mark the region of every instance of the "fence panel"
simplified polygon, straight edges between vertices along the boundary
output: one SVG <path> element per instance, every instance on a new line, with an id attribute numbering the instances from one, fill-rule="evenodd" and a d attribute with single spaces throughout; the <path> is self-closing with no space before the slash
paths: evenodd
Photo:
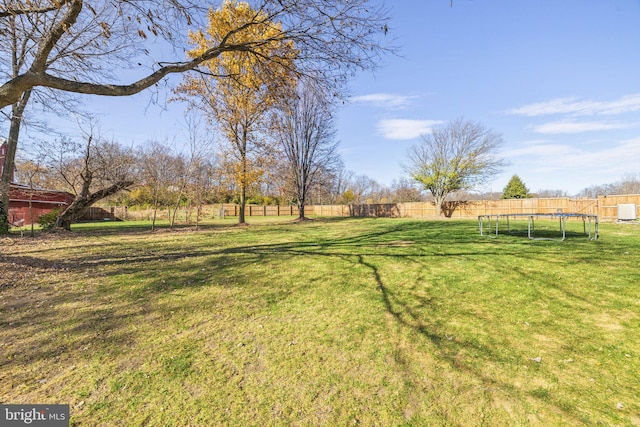
<path id="1" fill-rule="evenodd" d="M 598 210 L 598 206 L 599 204 L 597 199 L 569 199 L 569 212 L 581 213 L 595 215 L 599 215 Z"/>
<path id="2" fill-rule="evenodd" d="M 640 206 L 640 195 L 615 195 L 613 196 L 600 196 L 596 199 L 583 198 L 579 199 L 561 198 L 485 200 L 445 202 L 443 209 L 453 218 L 475 218 L 479 215 L 534 213 L 580 213 L 597 215 L 603 220 L 617 220 L 617 205 L 622 204 L 635 204 Z M 305 207 L 305 215 L 335 217 L 361 216 L 382 217 L 434 218 L 440 217 L 433 202 L 410 202 L 393 204 L 329 205 L 309 205 Z M 247 205 L 245 215 L 250 216 L 282 216 L 299 215 L 297 206 L 277 206 Z M 204 218 L 218 218 L 223 211 L 225 216 L 239 216 L 239 206 L 234 204 L 203 205 L 202 212 Z M 133 210 L 121 207 L 115 207 L 115 217 L 128 220 L 152 219 L 153 209 Z M 158 208 L 157 219 L 166 219 L 169 211 L 165 208 Z"/>
<path id="3" fill-rule="evenodd" d="M 635 204 L 636 206 L 640 205 L 640 195 L 614 195 L 612 196 L 599 196 L 597 200 L 598 200 L 599 211 L 602 213 L 598 214 L 604 219 L 613 220 L 617 219 L 618 212 L 617 207 L 620 204 Z"/>

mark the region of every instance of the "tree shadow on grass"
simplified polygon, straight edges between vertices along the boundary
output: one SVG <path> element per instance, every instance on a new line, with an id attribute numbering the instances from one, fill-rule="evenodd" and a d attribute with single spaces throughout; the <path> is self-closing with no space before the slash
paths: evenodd
<path id="1" fill-rule="evenodd" d="M 123 254 L 114 249 L 98 257 L 89 253 L 76 255 L 73 259 L 53 261 L 33 255 L 7 254 L 0 256 L 0 264 L 5 263 L 40 274 L 52 274 L 51 289 L 40 284 L 40 289 L 26 289 L 15 295 L 21 298 L 2 305 L 2 341 L 10 343 L 3 347 L 4 356 L 0 362 L 0 370 L 16 372 L 16 366 L 26 368 L 35 361 L 57 361 L 67 353 L 99 348 L 107 357 L 130 350 L 138 338 L 133 323 L 146 321 L 154 302 L 171 290 L 209 286 L 252 287 L 240 274 L 244 268 L 258 264 L 268 265 L 274 258 L 282 261 L 298 257 L 338 259 L 347 260 L 365 268 L 380 293 L 384 309 L 398 325 L 416 332 L 427 339 L 437 350 L 438 357 L 455 369 L 470 375 L 489 387 L 496 387 L 518 396 L 519 391 L 511 384 L 498 381 L 480 370 L 462 362 L 457 355 L 460 351 L 473 352 L 485 360 L 498 360 L 501 356 L 487 346 L 480 348 L 474 342 L 448 339 L 438 325 L 419 312 L 408 302 L 409 298 L 418 301 L 421 307 L 428 307 L 433 302 L 420 295 L 398 295 L 384 280 L 375 259 L 394 259 L 424 263 L 433 258 L 468 256 L 503 257 L 509 254 L 540 261 L 549 255 L 546 246 L 513 239 L 493 240 L 481 238 L 468 222 L 425 222 L 419 221 L 378 224 L 375 220 L 370 220 L 371 230 L 355 229 L 352 236 L 338 237 L 318 237 L 297 242 L 263 243 L 215 248 L 205 242 L 192 247 L 163 249 L 150 247 L 138 252 Z M 142 283 L 134 289 L 120 289 L 116 283 L 102 284 L 103 279 L 122 275 L 134 275 Z M 82 277 L 91 282 L 91 293 L 87 296 L 87 286 L 65 287 L 65 276 L 69 272 L 73 280 Z M 288 296 L 277 290 L 270 293 L 262 293 L 255 298 L 280 300 Z M 38 381 L 32 372 L 8 378 L 12 382 Z M 579 421 L 573 413 L 556 404 L 557 408 L 569 418 Z M 409 373 L 406 359 L 397 358 L 397 362 Z M 595 250 L 573 247 L 577 251 L 583 250 L 586 258 Z M 21 338 L 24 333 L 36 337 L 38 341 Z M 531 396 L 548 402 L 546 396 Z"/>
<path id="2" fill-rule="evenodd" d="M 527 258 L 532 261 L 543 262 L 548 255 L 548 245 L 521 241 L 485 242 L 466 236 L 452 236 L 447 233 L 456 229 L 455 225 L 435 227 L 427 232 L 415 225 L 401 225 L 385 231 L 380 231 L 336 239 L 290 244 L 270 244 L 230 248 L 224 252 L 232 254 L 249 254 L 261 256 L 285 255 L 292 256 L 331 257 L 355 260 L 360 265 L 368 269 L 381 295 L 386 312 L 401 326 L 415 331 L 429 341 L 437 350 L 438 357 L 456 370 L 475 378 L 488 389 L 497 388 L 516 399 L 533 398 L 563 414 L 564 418 L 578 424 L 585 421 L 564 403 L 550 399 L 548 394 L 523 391 L 510 383 L 498 380 L 481 369 L 465 362 L 459 357 L 460 353 L 475 354 L 483 361 L 500 363 L 505 357 L 488 345 L 479 346 L 477 341 L 457 338 L 448 338 L 443 330 L 408 303 L 406 295 L 397 295 L 384 282 L 378 266 L 372 259 L 391 257 L 423 262 L 428 258 L 439 257 L 478 256 L 486 257 L 511 255 Z M 597 304 L 558 286 L 557 290 L 564 292 L 568 300 L 592 307 Z M 415 250 L 410 243 L 420 239 L 431 240 L 442 248 Z M 410 299 L 418 300 L 420 307 L 429 307 L 432 301 L 419 295 L 411 295 Z M 411 369 L 403 358 L 395 359 L 409 373 Z M 583 252 L 593 255 L 595 248 L 591 247 Z M 527 272 L 517 271 L 525 280 Z M 527 251 L 522 250 L 523 243 L 527 245 Z M 503 268 L 513 271 L 512 266 Z M 575 252 L 582 249 L 574 247 Z"/>
<path id="3" fill-rule="evenodd" d="M 522 399 L 526 396 L 538 399 L 542 403 L 552 406 L 563 414 L 566 421 L 573 420 L 572 423 L 579 424 L 583 422 L 578 415 L 561 403 L 550 400 L 547 394 L 539 395 L 534 392 L 523 392 L 513 384 L 502 381 L 465 361 L 461 354 L 475 354 L 481 360 L 488 363 L 503 363 L 504 356 L 496 352 L 489 345 L 479 345 L 474 341 L 447 335 L 446 331 L 432 319 L 419 312 L 416 308 L 425 309 L 434 312 L 438 311 L 432 300 L 418 295 L 411 295 L 411 299 L 419 303 L 409 304 L 406 299 L 407 295 L 399 296 L 384 283 L 378 268 L 373 262 L 367 261 L 364 256 L 358 256 L 359 264 L 369 269 L 376 284 L 381 293 L 386 312 L 390 314 L 396 323 L 403 327 L 414 331 L 429 341 L 436 350 L 435 357 L 446 363 L 455 371 L 461 372 L 476 379 L 488 390 L 498 389 L 515 400 Z M 395 355 L 393 360 L 409 374 L 413 371 L 408 357 L 402 357 Z M 447 411 L 443 411 L 439 414 L 445 418 L 447 423 L 458 424 L 457 420 L 447 418 Z"/>

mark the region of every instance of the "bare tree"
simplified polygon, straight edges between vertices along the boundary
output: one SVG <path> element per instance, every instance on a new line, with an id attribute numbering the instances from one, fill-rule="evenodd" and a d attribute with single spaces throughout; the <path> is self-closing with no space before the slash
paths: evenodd
<path id="1" fill-rule="evenodd" d="M 332 203 L 343 203 L 343 197 L 344 193 L 348 190 L 349 183 L 352 179 L 354 174 L 352 171 L 348 171 L 344 166 L 344 164 L 341 164 L 333 176 L 331 188 L 331 196 Z"/>
<path id="2" fill-rule="evenodd" d="M 131 187 L 135 182 L 136 167 L 137 161 L 131 150 L 116 143 L 103 140 L 98 137 L 94 138 L 93 131 L 85 134 L 86 140 L 84 144 L 80 144 L 67 139 L 58 142 L 57 157 L 53 163 L 67 189 L 75 194 L 75 199 L 59 216 L 54 227 L 70 230 L 71 224 L 83 215 L 92 205 L 101 200 Z"/>
<path id="3" fill-rule="evenodd" d="M 279 141 L 281 149 L 285 157 L 299 211 L 299 219 L 305 219 L 305 208 L 310 190 L 324 171 L 334 169 L 339 160 L 337 150 L 338 144 L 335 140 L 335 127 L 332 115 L 332 105 L 330 99 L 320 86 L 314 84 L 312 80 L 303 79 L 299 83 L 295 96 L 283 101 L 274 121 L 276 137 Z"/>
<path id="4" fill-rule="evenodd" d="M 85 0 L 1 0 L 0 9 L 0 110 L 13 104 L 12 120 L 20 120 L 33 90 L 39 88 L 71 93 L 111 96 L 128 96 L 153 86 L 170 74 L 199 69 L 200 64 L 218 57 L 226 52 L 239 52 L 276 67 L 288 66 L 277 56 L 260 55 L 264 47 L 272 43 L 293 43 L 298 51 L 295 72 L 300 74 L 322 72 L 323 81 L 337 88 L 357 69 L 368 69 L 375 66 L 381 53 L 390 50 L 382 41 L 388 30 L 386 12 L 373 0 L 256 0 L 253 8 L 258 11 L 251 20 L 220 34 L 207 49 L 188 59 L 183 58 L 187 28 L 192 25 L 202 26 L 207 11 L 196 0 L 139 0 L 135 1 Z M 160 61 L 152 56 L 150 44 L 160 38 L 174 46 L 175 59 Z M 13 167 L 18 136 L 11 138 L 5 162 L 9 171 Z M 141 77 L 130 83 L 122 83 L 118 77 L 121 72 L 133 70 Z M 252 29 L 267 22 L 278 23 L 267 36 Z M 0 189 L 1 200 L 8 201 L 8 180 L 3 179 Z"/>
<path id="5" fill-rule="evenodd" d="M 194 162 L 194 169 L 188 189 L 189 202 L 195 204 L 196 213 L 195 224 L 195 228 L 198 229 L 202 216 L 202 209 L 207 200 L 211 195 L 214 186 L 214 182 L 216 174 L 216 170 L 214 164 L 207 157 L 197 157 Z"/>
<path id="6" fill-rule="evenodd" d="M 45 48 L 40 42 L 49 27 L 59 16 L 62 10 L 51 7 L 38 9 L 35 3 L 28 3 L 30 8 L 22 14 L 15 10 L 21 5 L 5 1 L 4 5 L 8 11 L 16 11 L 0 18 L 0 55 L 7 60 L 0 65 L 0 81 L 18 79 L 26 74 L 34 71 L 35 59 Z M 92 18 L 76 21 L 74 35 L 54 48 L 45 62 L 41 64 L 43 70 L 48 70 L 76 79 L 85 77 L 89 71 L 95 76 L 106 75 L 105 65 L 95 59 L 105 54 L 111 55 L 110 65 L 117 58 L 122 59 L 120 53 L 126 50 L 126 43 L 122 42 L 115 45 L 100 42 L 104 32 L 104 22 L 113 21 L 113 8 L 105 7 L 95 11 Z M 12 105 L 9 113 L 1 112 L 10 120 L 7 156 L 4 163 L 10 168 L 14 161 L 21 129 L 24 125 L 28 104 L 35 100 L 45 110 L 56 112 L 72 109 L 76 104 L 66 91 L 56 93 L 42 86 L 30 86 L 25 89 Z M 3 176 L 0 182 L 0 196 L 7 203 L 10 183 L 10 176 Z M 0 217 L 0 229 L 4 229 L 6 218 Z M 35 7 L 37 12 L 31 14 Z M 83 56 L 82 51 L 88 56 Z"/>
<path id="7" fill-rule="evenodd" d="M 640 194 L 640 173 L 627 173 L 623 175 L 621 180 L 618 184 L 617 190 L 618 194 Z"/>
<path id="8" fill-rule="evenodd" d="M 392 195 L 391 197 L 392 201 L 397 203 L 414 202 L 418 202 L 424 199 L 423 195 L 420 189 L 416 188 L 416 183 L 412 181 L 405 178 L 402 178 L 398 180 L 393 182 L 391 187 L 391 191 Z"/>
<path id="9" fill-rule="evenodd" d="M 175 225 L 177 212 L 184 196 L 198 173 L 198 168 L 204 165 L 205 159 L 210 156 L 210 151 L 212 142 L 203 131 L 202 123 L 194 111 L 189 111 L 185 114 L 187 135 L 188 140 L 187 147 L 187 151 L 180 155 L 178 159 L 174 185 L 177 189 L 176 198 L 170 218 L 170 229 Z"/>
<path id="10" fill-rule="evenodd" d="M 166 144 L 162 144 L 156 141 L 151 141 L 138 157 L 140 157 L 141 173 L 142 179 L 144 184 L 150 187 L 152 196 L 152 200 L 153 212 L 151 230 L 155 230 L 158 208 L 164 201 L 163 197 L 167 192 L 169 186 L 174 182 L 175 178 L 178 160 L 172 153 L 171 148 Z"/>
<path id="11" fill-rule="evenodd" d="M 610 195 L 633 194 L 640 194 L 640 174 L 630 172 L 623 175 L 620 181 L 614 183 L 591 186 L 582 190 L 578 193 L 578 197 L 586 197 L 595 198 L 601 195 Z"/>
<path id="12" fill-rule="evenodd" d="M 160 37 L 172 43 L 183 43 L 187 27 L 192 23 L 200 23 L 206 11 L 198 2 L 189 0 L 90 1 L 82 0 L 64 0 L 53 2 L 46 0 L 3 0 L 0 6 L 0 19 L 7 20 L 19 17 L 35 23 L 35 33 L 27 35 L 33 45 L 28 70 L 18 75 L 5 78 L 0 87 L 0 108 L 16 103 L 25 91 L 40 86 L 70 92 L 114 96 L 125 96 L 137 93 L 153 85 L 171 73 L 179 73 L 197 68 L 202 62 L 215 58 L 225 52 L 242 52 L 253 54 L 266 44 L 285 41 L 294 42 L 305 65 L 299 71 L 324 70 L 324 77 L 332 76 L 344 80 L 352 70 L 375 67 L 380 54 L 387 49 L 380 40 L 389 30 L 386 13 L 376 2 L 369 0 L 259 0 L 254 2 L 255 20 L 230 29 L 212 46 L 193 59 L 178 58 L 171 62 L 156 62 L 150 57 L 146 64 L 140 63 L 139 69 L 146 70 L 150 63 L 155 64 L 152 71 L 131 84 L 117 84 L 101 82 L 88 75 L 76 75 L 76 79 L 69 77 L 69 70 L 50 68 L 50 64 L 69 46 L 74 46 L 74 53 L 86 66 L 84 70 L 91 74 L 93 67 L 111 60 L 113 52 L 79 38 L 80 30 L 93 21 L 112 51 L 125 44 L 143 52 L 147 41 Z M 265 38 L 261 36 L 247 38 L 241 43 L 236 43 L 237 35 L 249 32 L 266 22 L 280 22 L 279 30 Z M 279 58 L 261 58 L 265 61 L 277 62 Z M 3 31 L 0 37 L 1 43 L 6 37 Z"/>
<path id="13" fill-rule="evenodd" d="M 183 201 L 183 197 L 185 196 L 185 190 L 188 184 L 192 167 L 191 159 L 183 154 L 178 154 L 171 170 L 172 174 L 171 178 L 172 182 L 170 188 L 174 198 L 168 206 L 168 213 L 169 227 L 171 230 L 175 226 L 177 217 L 178 210 Z"/>
<path id="14" fill-rule="evenodd" d="M 342 195 L 345 190 L 349 178 L 343 164 L 341 157 L 337 157 L 331 169 L 323 168 L 319 171 L 319 176 L 315 179 L 310 191 L 310 195 L 308 199 L 311 203 L 318 204 L 337 204 L 341 202 Z"/>
<path id="15" fill-rule="evenodd" d="M 418 182 L 433 195 L 438 212 L 442 213 L 443 203 L 448 194 L 462 190 L 470 190 L 484 183 L 494 176 L 505 164 L 504 160 L 499 157 L 498 150 L 503 143 L 501 135 L 485 127 L 479 123 L 459 118 L 446 125 L 434 128 L 430 134 L 422 135 L 420 142 L 409 149 L 408 154 L 408 163 L 405 168 L 412 178 Z"/>
<path id="16" fill-rule="evenodd" d="M 542 189 L 541 189 L 536 192 L 532 194 L 532 197 L 539 198 L 558 198 L 569 197 L 569 195 L 566 190 Z M 486 200 L 490 198 L 485 196 Z"/>

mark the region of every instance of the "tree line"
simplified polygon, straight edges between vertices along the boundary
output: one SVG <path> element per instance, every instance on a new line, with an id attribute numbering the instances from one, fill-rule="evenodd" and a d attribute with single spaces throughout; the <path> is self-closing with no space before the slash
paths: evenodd
<path id="1" fill-rule="evenodd" d="M 63 138 L 38 144 L 32 149 L 40 155 L 17 160 L 16 181 L 34 188 L 53 188 L 67 191 L 75 195 L 77 200 L 102 200 L 102 205 L 123 206 L 153 210 L 153 224 L 158 211 L 168 212 L 170 223 L 174 224 L 178 207 L 191 207 L 195 212 L 194 221 L 197 225 L 201 218 L 203 204 L 240 203 L 240 183 L 233 165 L 226 160 L 225 151 L 212 140 L 202 138 L 210 134 L 192 121 L 190 130 L 185 137 L 188 141 L 149 141 L 141 147 L 128 147 L 117 142 L 102 138 L 98 133 L 86 134 L 84 139 L 74 140 Z M 292 163 L 283 152 L 292 146 L 273 146 L 271 166 L 245 189 L 245 203 L 268 205 L 300 205 L 300 194 L 304 192 L 305 204 L 353 204 L 407 202 L 425 200 L 425 194 L 408 179 L 395 180 L 390 186 L 383 185 L 365 175 L 359 175 L 347 170 L 337 154 L 330 162 L 319 162 L 313 180 L 303 180 L 299 176 L 310 172 L 301 168 L 292 168 Z M 67 226 L 65 220 L 61 216 L 60 225 Z M 71 209 L 66 216 L 72 221 Z M 82 212 L 78 210 L 75 217 L 81 216 Z M 297 184 L 305 181 L 305 186 Z"/>
<path id="2" fill-rule="evenodd" d="M 340 96 L 356 71 L 374 69 L 383 54 L 394 50 L 388 42 L 388 15 L 381 2 L 373 0 L 258 0 L 247 2 L 228 0 L 208 4 L 190 0 L 141 0 L 137 1 L 85 0 L 30 0 L 1 0 L 0 8 L 0 117 L 8 123 L 7 153 L 0 186 L 0 199 L 4 207 L 8 205 L 10 179 L 20 138 L 20 131 L 35 102 L 46 110 L 63 114 L 79 102 L 78 95 L 129 96 L 147 89 L 156 90 L 169 74 L 187 74 L 181 87 L 182 95 L 194 98 L 196 88 L 200 99 L 193 106 L 210 104 L 209 117 L 224 127 L 219 113 L 222 107 L 231 109 L 245 101 L 257 108 L 272 106 L 280 93 L 293 90 L 289 83 L 303 78 L 312 80 L 328 94 Z M 224 128 L 228 136 L 234 135 L 241 159 L 236 165 L 237 173 L 248 187 L 253 175 L 246 167 L 251 161 L 249 148 L 243 152 L 243 144 L 260 137 L 253 127 L 256 123 L 245 111 L 229 111 L 237 120 Z M 9 230 L 6 212 L 0 218 L 0 233 Z M 121 76 L 126 71 L 136 76 L 132 81 L 122 81 Z M 242 96 L 253 93 L 259 96 L 252 98 Z M 159 52 L 158 43 L 166 47 Z"/>
<path id="3" fill-rule="evenodd" d="M 7 0 L 0 11 L 0 38 L 4 38 L 3 52 L 8 59 L 0 68 L 5 80 L 0 83 L 0 107 L 10 123 L 8 149 L 0 188 L 3 204 L 8 205 L 9 173 L 13 168 L 21 125 L 33 94 L 50 110 L 72 98 L 57 95 L 84 94 L 127 96 L 159 83 L 167 74 L 183 73 L 182 82 L 172 90 L 175 98 L 187 102 L 190 110 L 199 112 L 225 143 L 212 164 L 212 157 L 201 156 L 205 145 L 193 132 L 189 135 L 187 159 L 169 159 L 155 171 L 151 153 L 132 154 L 114 142 L 105 142 L 91 131 L 85 133 L 83 143 L 64 141 L 59 145 L 73 148 L 58 156 L 58 165 L 73 163 L 75 175 L 58 168 L 65 184 L 76 196 L 75 200 L 59 217 L 55 226 L 66 228 L 92 204 L 135 186 L 136 182 L 150 189 L 154 208 L 162 202 L 164 175 L 173 171 L 176 207 L 184 197 L 197 203 L 206 199 L 207 191 L 189 191 L 202 185 L 209 186 L 212 176 L 220 177 L 216 189 L 232 187 L 240 205 L 239 224 L 245 224 L 245 205 L 254 188 L 267 185 L 277 188 L 278 198 L 289 197 L 296 203 L 302 220 L 305 206 L 313 195 L 334 202 L 337 194 L 347 203 L 357 203 L 375 184 L 361 176 L 343 191 L 328 181 L 342 183 L 340 164 L 332 115 L 338 101 L 344 97 L 346 81 L 355 71 L 375 68 L 382 53 L 394 50 L 384 41 L 389 30 L 386 13 L 376 1 L 259 0 L 251 3 L 226 0 L 214 7 L 204 8 L 187 0 L 124 2 L 46 1 L 20 2 Z M 436 129 L 410 152 L 408 169 L 411 177 L 431 193 L 439 207 L 452 192 L 470 190 L 487 180 L 503 163 L 495 154 L 502 141 L 500 135 L 474 122 L 460 119 L 441 129 Z M 187 55 L 170 64 L 154 61 L 144 43 L 151 37 L 185 50 Z M 108 68 L 131 67 L 133 59 L 142 67 L 151 65 L 145 76 L 130 84 L 106 83 L 112 76 Z M 133 157 L 146 158 L 146 166 L 132 172 Z M 103 167 L 100 160 L 114 153 L 122 156 L 124 160 L 108 159 Z M 7 231 L 6 215 L 0 216 L 0 230 Z M 165 148 L 150 144 L 158 157 Z M 115 173 L 106 167 L 118 164 Z"/>
<path id="4" fill-rule="evenodd" d="M 16 181 L 33 188 L 48 188 L 63 189 L 75 195 L 79 202 L 76 206 L 84 208 L 97 201 L 102 201 L 104 205 L 152 210 L 152 229 L 158 212 L 166 212 L 172 227 L 175 223 L 178 209 L 184 207 L 195 213 L 191 218 L 197 227 L 202 218 L 203 206 L 209 204 L 229 203 L 240 204 L 240 186 L 233 165 L 225 161 L 225 152 L 214 141 L 196 115 L 187 120 L 187 131 L 183 141 L 163 141 L 151 140 L 141 147 L 128 147 L 103 138 L 92 129 L 88 129 L 83 140 L 65 138 L 43 142 L 30 148 L 39 155 L 17 160 Z M 435 201 L 433 195 L 410 178 L 401 178 L 390 185 L 384 185 L 365 175 L 358 175 L 347 170 L 337 154 L 329 160 L 323 157 L 318 164 L 317 174 L 303 187 L 296 185 L 304 171 L 289 160 L 284 151 L 292 149 L 292 145 L 274 145 L 270 167 L 245 189 L 245 203 L 264 205 L 299 205 L 301 191 L 305 192 L 305 204 L 360 204 Z M 448 194 L 450 200 L 464 200 L 542 197 L 568 197 L 566 192 L 558 190 L 541 190 L 532 193 L 519 176 L 515 174 L 500 193 L 483 193 L 458 190 Z M 620 182 L 585 188 L 577 197 L 594 197 L 601 195 L 640 193 L 640 176 L 627 173 Z M 70 212 L 58 218 L 61 226 L 70 225 L 73 219 Z M 83 209 L 77 209 L 76 217 L 81 216 Z"/>
<path id="5" fill-rule="evenodd" d="M 499 155 L 503 136 L 477 122 L 460 118 L 429 131 L 408 151 L 405 169 L 411 181 L 399 180 L 388 189 L 365 176 L 355 176 L 346 172 L 338 154 L 333 115 L 340 101 L 347 96 L 346 84 L 356 71 L 375 69 L 382 55 L 396 51 L 387 37 L 389 30 L 388 14 L 379 0 L 256 0 L 249 2 L 226 0 L 209 4 L 187 0 L 92 1 L 82 0 L 1 0 L 0 9 L 0 119 L 8 124 L 7 152 L 0 184 L 0 206 L 8 206 L 9 187 L 22 127 L 33 112 L 34 103 L 45 111 L 79 116 L 83 131 L 78 141 L 67 137 L 44 141 L 31 163 L 28 181 L 34 183 L 41 163 L 56 171 L 61 186 L 76 194 L 76 200 L 59 216 L 56 226 L 67 228 L 88 207 L 100 200 L 112 198 L 123 190 L 130 203 L 177 207 L 182 203 L 202 204 L 211 200 L 234 201 L 240 205 L 239 223 L 245 223 L 244 206 L 252 200 L 296 203 L 303 219 L 306 203 L 344 203 L 422 201 L 425 189 L 441 209 L 446 198 L 476 190 L 499 172 L 506 163 Z M 190 114 L 198 113 L 205 124 L 191 122 L 180 152 L 165 141 L 150 141 L 145 148 L 135 150 L 101 137 L 89 112 L 82 108 L 80 95 L 129 96 L 149 88 L 157 92 L 169 74 L 182 74 L 182 82 L 170 89 L 174 100 L 186 101 Z M 527 198 L 528 188 L 516 181 L 505 193 Z M 212 130 L 221 137 L 216 151 L 202 134 Z M 7 209 L 0 211 L 0 232 L 8 231 Z M 120 73 L 134 70 L 139 78 L 123 83 Z M 166 48 L 160 53 L 165 59 L 174 53 L 173 61 L 159 60 L 157 45 L 160 41 Z M 603 187 L 591 191 L 610 191 Z"/>

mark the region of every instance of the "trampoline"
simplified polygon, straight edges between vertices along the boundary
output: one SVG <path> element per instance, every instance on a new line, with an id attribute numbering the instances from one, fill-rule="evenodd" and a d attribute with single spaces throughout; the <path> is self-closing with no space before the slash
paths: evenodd
<path id="1" fill-rule="evenodd" d="M 583 223 L 583 231 L 590 241 L 598 239 L 598 215 L 578 213 L 535 213 L 531 214 L 500 214 L 478 215 L 480 235 L 497 238 L 499 234 L 500 220 L 506 220 L 507 232 L 511 233 L 510 219 L 527 219 L 527 235 L 530 240 L 551 240 L 564 241 L 566 238 L 566 223 L 567 219 L 581 219 Z M 535 219 L 550 219 L 551 220 L 558 219 L 559 223 L 559 238 L 541 237 L 535 237 Z M 495 220 L 495 237 L 492 230 L 489 234 L 485 233 L 485 222 L 488 226 L 487 229 L 491 229 L 493 220 Z"/>

